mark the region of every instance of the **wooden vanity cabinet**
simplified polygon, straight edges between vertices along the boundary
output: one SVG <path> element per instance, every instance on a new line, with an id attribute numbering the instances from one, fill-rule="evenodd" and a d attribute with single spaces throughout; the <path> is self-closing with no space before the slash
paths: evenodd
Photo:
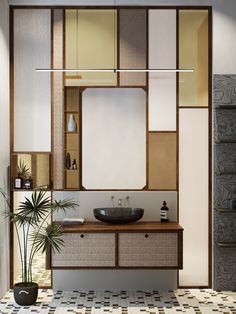
<path id="1" fill-rule="evenodd" d="M 178 223 L 172 222 L 167 223 L 153 222 L 139 222 L 123 225 L 113 225 L 97 222 L 87 222 L 83 225 L 77 226 L 72 225 L 63 227 L 64 229 L 63 239 L 65 244 L 60 253 L 51 253 L 50 262 L 50 268 L 55 269 L 69 269 L 92 268 L 115 268 L 117 269 L 130 268 L 182 269 L 183 261 L 183 229 Z"/>

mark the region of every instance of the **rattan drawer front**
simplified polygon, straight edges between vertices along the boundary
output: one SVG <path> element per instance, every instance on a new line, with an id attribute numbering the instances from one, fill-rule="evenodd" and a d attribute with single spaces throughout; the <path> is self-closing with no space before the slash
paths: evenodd
<path id="1" fill-rule="evenodd" d="M 178 267 L 178 233 L 151 233 L 147 234 L 143 233 L 125 233 L 123 234 L 119 234 L 119 259 L 118 257 L 120 267 Z"/>
<path id="2" fill-rule="evenodd" d="M 115 234 L 89 233 L 82 234 L 80 233 L 64 233 L 63 238 L 65 244 L 60 253 L 52 253 L 52 267 L 111 267 L 115 266 Z"/>

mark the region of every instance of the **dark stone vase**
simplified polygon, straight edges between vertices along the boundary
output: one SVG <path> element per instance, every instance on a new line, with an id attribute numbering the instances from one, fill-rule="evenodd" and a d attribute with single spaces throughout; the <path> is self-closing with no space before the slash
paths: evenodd
<path id="1" fill-rule="evenodd" d="M 13 288 L 14 293 L 14 297 L 15 301 L 18 305 L 25 306 L 32 305 L 36 302 L 38 295 L 38 284 L 33 282 L 31 283 L 26 282 L 22 282 L 20 283 L 16 283 Z"/>

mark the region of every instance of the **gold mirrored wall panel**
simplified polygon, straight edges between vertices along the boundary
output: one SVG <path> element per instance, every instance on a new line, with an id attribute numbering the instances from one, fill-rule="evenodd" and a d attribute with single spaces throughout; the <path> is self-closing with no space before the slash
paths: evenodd
<path id="1" fill-rule="evenodd" d="M 149 162 L 148 166 L 149 170 L 149 190 L 176 190 L 177 172 L 177 165 L 176 136 L 176 132 L 149 132 Z"/>
<path id="2" fill-rule="evenodd" d="M 194 73 L 179 73 L 179 106 L 199 106 L 204 107 L 208 106 L 208 99 L 209 95 L 208 88 L 208 79 L 209 63 L 208 52 L 209 48 L 208 33 L 208 10 L 179 10 L 179 68 L 184 68 L 193 69 Z"/>
<path id="3" fill-rule="evenodd" d="M 41 188 L 46 189 L 50 189 L 50 153 L 14 153 L 12 156 L 11 174 L 12 178 L 12 189 L 37 189 Z"/>
<path id="4" fill-rule="evenodd" d="M 116 10 L 89 9 L 73 10 L 67 9 L 65 15 L 66 26 L 65 27 L 66 69 L 113 69 L 117 67 L 117 14 Z M 105 72 L 68 72 L 66 76 L 66 86 L 113 86 L 117 84 L 117 74 Z"/>
<path id="5" fill-rule="evenodd" d="M 146 58 L 147 50 L 147 36 L 146 32 L 147 28 L 147 11 L 144 9 L 120 9 L 119 12 L 119 65 L 120 69 L 145 69 L 147 66 L 147 56 Z M 146 73 L 128 73 L 120 72 L 120 86 L 146 86 Z"/>

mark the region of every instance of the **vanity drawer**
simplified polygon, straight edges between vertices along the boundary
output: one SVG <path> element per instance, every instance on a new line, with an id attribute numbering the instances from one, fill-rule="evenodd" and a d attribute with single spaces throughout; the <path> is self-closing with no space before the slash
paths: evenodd
<path id="1" fill-rule="evenodd" d="M 119 236 L 119 253 L 118 259 L 119 267 L 143 267 L 178 268 L 178 233 L 120 233 Z"/>
<path id="2" fill-rule="evenodd" d="M 64 233 L 63 237 L 62 237 L 65 243 L 60 253 L 52 253 L 51 260 L 51 264 L 52 268 L 57 267 L 57 268 L 84 267 L 115 267 L 115 234 L 107 233 Z"/>

